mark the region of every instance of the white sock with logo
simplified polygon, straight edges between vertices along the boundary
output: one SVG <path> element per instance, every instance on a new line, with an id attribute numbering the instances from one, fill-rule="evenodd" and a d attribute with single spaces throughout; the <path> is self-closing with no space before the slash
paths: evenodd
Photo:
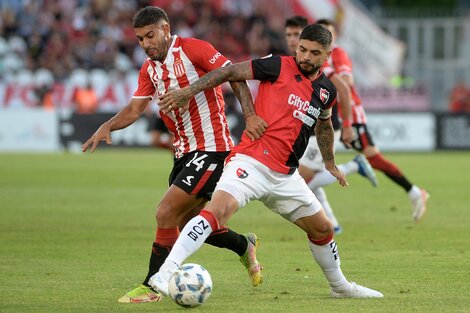
<path id="1" fill-rule="evenodd" d="M 327 244 L 321 245 L 314 244 L 310 239 L 309 242 L 309 246 L 314 258 L 321 268 L 330 285 L 335 291 L 339 292 L 349 290 L 350 284 L 345 277 L 342 272 L 340 266 L 340 260 L 337 245 L 333 238 Z"/>
<path id="2" fill-rule="evenodd" d="M 212 232 L 212 228 L 206 218 L 200 215 L 198 215 L 190 220 L 184 227 L 179 236 L 165 262 L 166 263 L 171 262 L 175 264 L 179 267 L 186 259 L 197 251 L 202 246 L 206 239 Z"/>

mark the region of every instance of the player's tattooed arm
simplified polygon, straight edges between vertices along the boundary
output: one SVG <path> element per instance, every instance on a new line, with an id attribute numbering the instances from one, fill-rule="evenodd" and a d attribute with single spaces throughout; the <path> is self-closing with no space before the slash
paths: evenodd
<path id="1" fill-rule="evenodd" d="M 251 68 L 251 61 L 244 62 L 230 65 L 215 70 L 208 73 L 194 83 L 182 89 L 170 91 L 159 97 L 160 103 L 159 102 L 160 108 L 163 112 L 167 113 L 177 108 L 181 108 L 184 111 L 188 109 L 188 103 L 191 97 L 204 90 L 215 87 L 227 81 L 235 82 L 244 81 L 249 79 L 253 79 L 253 74 Z"/>
<path id="2" fill-rule="evenodd" d="M 348 183 L 344 175 L 337 167 L 335 163 L 334 150 L 334 132 L 332 124 L 331 119 L 324 120 L 318 119 L 316 123 L 315 130 L 315 134 L 317 138 L 318 145 L 326 168 L 332 175 L 336 177 L 338 181 L 341 186 L 347 186 Z"/>
<path id="3" fill-rule="evenodd" d="M 253 105 L 253 101 L 251 93 L 246 81 L 241 81 L 239 82 L 230 82 L 230 84 L 235 95 L 240 103 L 242 109 L 243 115 L 245 119 L 250 116 L 255 114 L 255 110 Z"/>
<path id="4" fill-rule="evenodd" d="M 252 140 L 259 139 L 263 134 L 268 126 L 266 122 L 260 117 L 256 113 L 254 108 L 252 96 L 250 90 L 246 81 L 241 81 L 237 82 L 230 82 L 232 88 L 241 106 L 246 126 L 245 130 L 245 134 Z"/>
<path id="5" fill-rule="evenodd" d="M 335 160 L 334 155 L 334 151 L 333 147 L 334 143 L 334 131 L 332 126 L 331 119 L 326 120 L 318 119 L 316 123 L 315 129 L 315 133 L 321 154 L 326 166 L 329 165 L 334 164 Z"/>

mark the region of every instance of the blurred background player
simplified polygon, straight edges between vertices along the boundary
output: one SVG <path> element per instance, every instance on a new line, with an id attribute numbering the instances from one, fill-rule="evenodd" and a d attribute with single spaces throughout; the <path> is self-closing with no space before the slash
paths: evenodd
<path id="1" fill-rule="evenodd" d="M 353 134 L 351 126 L 348 122 L 351 118 L 351 94 L 348 85 L 330 68 L 324 68 L 323 71 L 336 87 L 339 96 L 338 98 L 343 112 L 345 112 L 343 120 L 343 132 L 341 133 L 342 126 L 337 113 L 338 109 L 338 104 L 332 108 L 332 121 L 335 132 L 335 138 L 337 142 L 342 135 L 341 139 L 347 146 L 353 138 Z M 309 138 L 309 142 L 304 154 L 299 162 L 299 173 L 305 180 L 309 184 L 318 172 L 325 171 L 323 160 L 318 145 L 316 137 L 313 135 Z M 291 55 L 295 55 L 299 42 L 299 38 L 303 29 L 307 26 L 308 22 L 306 18 L 302 16 L 294 16 L 287 19 L 285 23 L 285 37 L 288 49 Z M 355 159 L 345 164 L 337 165 L 346 175 L 354 173 L 359 173 L 363 176 L 368 178 L 375 187 L 378 184 L 374 173 L 367 161 L 362 155 L 358 155 Z M 339 223 L 328 200 L 325 190 L 320 185 L 319 187 L 311 188 L 317 198 L 322 205 L 326 214 L 333 224 L 336 235 L 341 232 L 342 228 Z"/>
<path id="2" fill-rule="evenodd" d="M 173 147 L 174 136 L 168 129 L 165 124 L 159 113 L 157 113 L 154 119 L 153 117 L 150 124 L 151 144 L 153 147 L 167 149 L 174 152 L 174 145 Z"/>
<path id="3" fill-rule="evenodd" d="M 419 222 L 426 212 L 426 205 L 429 195 L 425 190 L 411 183 L 397 166 L 383 156 L 375 145 L 367 127 L 367 120 L 365 111 L 361 105 L 361 101 L 355 88 L 351 61 L 345 50 L 336 45 L 337 29 L 335 22 L 327 19 L 321 19 L 316 22 L 328 28 L 333 36 L 333 46 L 332 53 L 328 61 L 330 65 L 334 70 L 348 85 L 351 91 L 353 99 L 352 124 L 355 134 L 355 138 L 352 142 L 352 147 L 356 150 L 363 153 L 373 168 L 383 172 L 388 177 L 407 192 L 412 204 L 413 210 L 412 217 L 415 222 Z M 310 185 L 313 188 L 331 183 L 337 180 L 325 170 L 315 176 Z M 345 122 L 343 119 L 343 126 Z"/>
<path id="4" fill-rule="evenodd" d="M 174 143 L 175 155 L 173 168 L 169 178 L 169 187 L 158 205 L 156 215 L 157 225 L 156 236 L 152 246 L 148 273 L 142 284 L 119 299 L 120 303 L 149 302 L 156 302 L 160 300 L 160 295 L 149 287 L 148 279 L 158 271 L 179 235 L 179 231 L 191 217 L 195 216 L 210 198 L 222 171 L 225 158 L 233 147 L 224 111 L 224 100 L 219 86 L 210 90 L 196 95 L 191 99 L 189 110 L 183 113 L 175 108 L 166 113 L 160 112 L 161 116 L 169 130 L 175 135 Z M 192 38 L 184 38 L 171 34 L 168 16 L 163 10 L 157 7 L 145 7 L 134 16 L 133 25 L 135 33 L 140 45 L 149 58 L 142 65 L 138 80 L 138 87 L 128 105 L 100 127 L 82 146 L 83 153 L 91 146 L 92 153 L 101 140 L 111 145 L 111 132 L 129 126 L 141 116 L 154 96 L 163 94 L 170 89 L 183 88 L 206 73 L 229 64 L 229 60 L 214 48 L 210 43 Z M 248 271 L 252 284 L 257 287 L 261 282 L 261 267 L 256 259 L 257 236 L 252 233 L 241 235 L 223 226 L 208 238 L 207 243 L 219 247 L 227 248 L 237 253 Z M 241 104 L 246 122 L 245 134 L 254 140 L 264 133 L 266 123 L 255 114 L 251 94 L 245 81 L 230 83 Z"/>

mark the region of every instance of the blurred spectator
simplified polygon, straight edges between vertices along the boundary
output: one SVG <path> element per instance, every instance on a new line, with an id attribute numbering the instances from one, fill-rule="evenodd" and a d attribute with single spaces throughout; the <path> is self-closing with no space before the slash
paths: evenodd
<path id="1" fill-rule="evenodd" d="M 278 54 L 286 52 L 279 31 L 272 22 L 278 20 L 271 15 L 268 21 L 269 10 L 261 10 L 261 6 L 255 2 L 250 6 L 242 1 L 238 5 L 218 0 L 177 0 L 173 1 L 159 0 L 85 0 L 55 1 L 47 0 L 25 1 L 10 1 L 2 0 L 0 6 L 0 35 L 8 40 L 12 37 L 20 38 L 25 51 L 15 51 L 29 69 L 34 71 L 41 67 L 51 70 L 57 82 L 65 79 L 72 69 L 79 67 L 88 70 L 94 68 L 113 69 L 117 54 L 124 54 L 132 61 L 135 48 L 138 44 L 131 25 L 133 14 L 137 8 L 147 5 L 154 5 L 163 7 L 173 19 L 172 24 L 176 26 L 171 31 L 183 36 L 194 36 L 212 42 L 215 47 L 235 62 L 247 59 L 252 55 L 263 55 L 269 51 Z M 135 60 L 135 65 L 138 69 L 143 60 Z"/>
<path id="2" fill-rule="evenodd" d="M 96 110 L 91 91 L 83 88 L 86 83 L 78 84 L 77 72 L 84 76 L 91 75 L 98 70 L 104 72 L 107 77 L 100 76 L 91 82 L 96 94 L 101 100 L 110 94 L 107 105 L 105 100 L 99 102 L 99 111 L 116 110 L 120 104 L 118 95 L 132 93 L 133 84 L 121 85 L 115 80 L 117 71 L 123 77 L 139 69 L 146 56 L 138 44 L 132 26 L 133 15 L 138 8 L 149 5 L 161 6 L 172 18 L 172 33 L 185 37 L 196 37 L 210 42 L 234 63 L 269 54 L 286 54 L 286 48 L 282 36 L 284 13 L 283 0 L 267 0 L 263 1 L 243 0 L 234 1 L 224 0 L 0 0 L 0 81 L 3 85 L 5 97 L 3 106 L 8 107 L 19 106 L 27 101 L 22 98 L 35 99 L 24 106 L 48 103 L 47 107 L 53 107 L 54 101 L 57 108 L 74 106 L 85 112 Z M 41 70 L 50 73 L 53 82 L 42 83 L 41 78 L 32 85 L 15 85 L 18 75 L 31 75 L 30 80 Z M 90 104 L 84 104 L 82 97 L 88 100 Z"/>
<path id="3" fill-rule="evenodd" d="M 461 80 L 451 89 L 449 96 L 449 111 L 453 113 L 470 113 L 470 88 L 465 85 L 465 80 Z"/>
<path id="4" fill-rule="evenodd" d="M 76 106 L 76 111 L 81 114 L 92 114 L 96 112 L 98 108 L 98 98 L 95 91 L 90 82 L 84 87 L 77 87 L 74 94 L 74 102 Z"/>

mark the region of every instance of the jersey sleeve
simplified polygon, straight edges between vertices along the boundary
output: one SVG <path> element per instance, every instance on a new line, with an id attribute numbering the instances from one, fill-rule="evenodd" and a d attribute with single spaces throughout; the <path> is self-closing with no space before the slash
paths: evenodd
<path id="1" fill-rule="evenodd" d="M 152 99 L 154 96 L 156 91 L 154 86 L 150 78 L 148 71 L 149 66 L 149 62 L 148 60 L 142 65 L 138 78 L 138 85 L 137 89 L 134 93 L 133 98 L 148 98 Z"/>
<path id="2" fill-rule="evenodd" d="M 337 91 L 334 85 L 324 74 L 323 78 L 321 79 L 320 90 L 320 99 L 324 104 L 325 107 L 319 117 L 319 119 L 325 120 L 330 118 L 332 114 L 332 107 L 336 104 L 337 100 Z"/>
<path id="3" fill-rule="evenodd" d="M 252 68 L 253 74 L 254 79 L 262 81 L 266 81 L 275 82 L 278 78 L 280 74 L 281 68 L 281 56 L 270 56 L 272 57 L 263 58 L 252 60 L 251 64 Z"/>
<path id="4" fill-rule="evenodd" d="M 184 51 L 194 65 L 202 69 L 206 72 L 209 72 L 226 65 L 230 63 L 230 61 L 209 43 L 205 41 L 193 38 L 184 38 L 183 41 Z"/>
<path id="5" fill-rule="evenodd" d="M 335 70 L 335 72 L 339 74 L 340 75 L 352 75 L 352 63 L 348 55 L 344 49 L 337 47 L 333 49 L 332 56 L 333 66 Z"/>
<path id="6" fill-rule="evenodd" d="M 329 78 L 335 73 L 335 70 L 331 64 L 329 60 L 327 60 L 323 65 L 321 70 L 325 75 L 328 79 Z"/>

